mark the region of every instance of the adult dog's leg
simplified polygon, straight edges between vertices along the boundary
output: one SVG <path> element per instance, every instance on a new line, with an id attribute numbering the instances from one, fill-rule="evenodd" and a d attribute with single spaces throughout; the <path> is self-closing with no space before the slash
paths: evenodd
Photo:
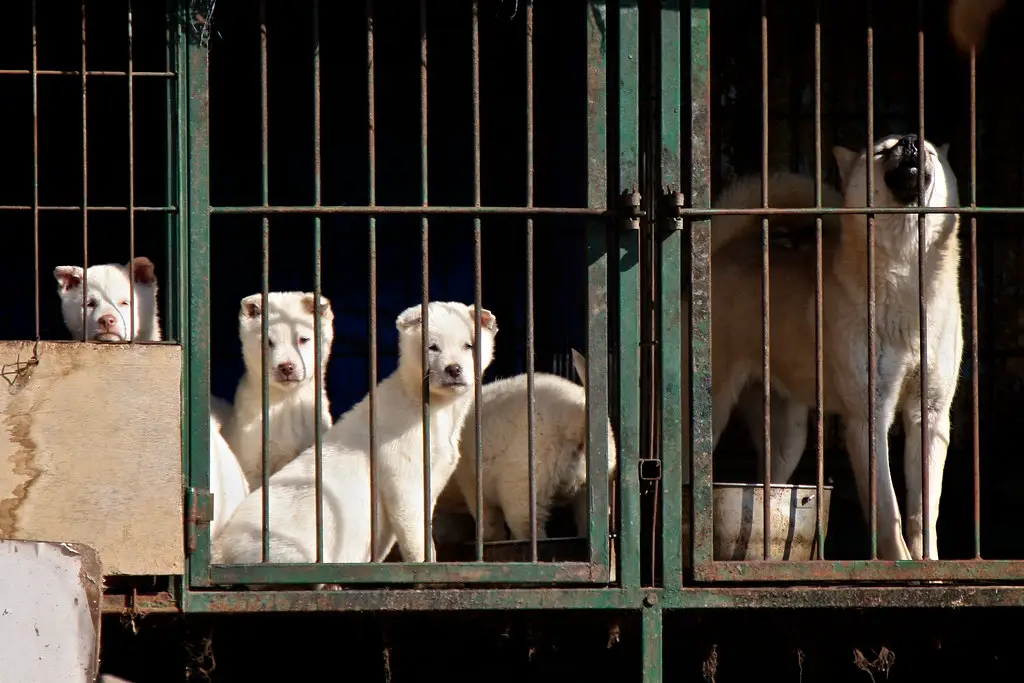
<path id="1" fill-rule="evenodd" d="M 801 459 L 806 446 L 808 407 L 773 390 L 770 397 L 771 421 L 771 483 L 788 484 Z M 749 386 L 741 393 L 737 407 L 751 437 L 757 453 L 758 481 L 763 480 L 764 458 L 762 383 L 756 383 Z"/>

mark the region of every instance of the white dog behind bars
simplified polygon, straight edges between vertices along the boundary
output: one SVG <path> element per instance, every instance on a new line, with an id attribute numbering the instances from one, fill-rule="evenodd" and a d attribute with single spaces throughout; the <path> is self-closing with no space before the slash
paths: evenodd
<path id="1" fill-rule="evenodd" d="M 586 395 L 586 359 L 572 348 L 573 365 L 584 386 L 550 373 L 535 373 L 535 475 L 537 539 L 547 538 L 546 527 L 553 505 L 561 502 L 572 504 L 578 534 L 586 536 L 588 528 L 588 501 L 586 451 L 587 414 Z M 528 448 L 527 373 L 491 382 L 482 387 L 481 417 L 483 481 L 483 541 L 505 540 L 503 522 L 507 523 L 513 540 L 530 539 L 530 486 Z M 475 411 L 470 410 L 460 444 L 461 457 L 454 478 L 471 516 L 476 518 L 476 430 Z M 608 471 L 609 481 L 615 476 L 617 460 L 614 436 L 610 420 L 607 426 Z"/>
<path id="2" fill-rule="evenodd" d="M 329 300 L 322 295 L 319 310 L 321 321 L 321 367 L 315 371 L 315 310 L 313 293 L 288 291 L 268 293 L 269 382 L 270 474 L 274 473 L 314 443 L 316 419 L 316 373 L 324 378 L 333 340 L 333 314 Z M 262 294 L 253 294 L 242 299 L 239 314 L 239 327 L 245 370 L 234 399 L 234 413 L 224 429 L 225 438 L 235 453 L 252 490 L 262 485 Z M 332 424 L 325 380 L 321 383 L 322 409 L 319 419 L 325 434 Z"/>
<path id="3" fill-rule="evenodd" d="M 86 272 L 81 266 L 59 266 L 53 271 L 62 305 L 63 322 L 75 340 L 116 342 L 123 341 L 158 341 L 162 339 L 157 306 L 157 281 L 153 263 L 146 257 L 138 256 L 129 264 L 121 265 L 116 263 L 90 266 Z M 83 296 L 83 279 L 86 289 Z"/>
<path id="4" fill-rule="evenodd" d="M 371 486 L 369 396 L 344 414 L 325 436 L 322 453 L 325 562 L 382 562 L 397 539 L 404 560 L 420 562 L 435 558 L 433 543 L 426 547 L 424 535 L 422 380 L 429 380 L 431 511 L 457 465 L 460 434 L 473 401 L 474 371 L 474 308 L 454 301 L 429 303 L 428 368 L 422 366 L 422 312 L 420 304 L 405 310 L 395 320 L 399 333 L 399 366 L 377 386 L 377 485 L 379 492 L 375 556 L 371 556 Z M 315 450 L 309 448 L 270 478 L 270 562 L 287 563 L 316 561 L 315 492 Z M 213 545 L 213 556 L 216 563 L 251 563 L 261 561 L 262 489 L 256 489 L 247 497 Z M 497 325 L 495 316 L 484 308 L 480 313 L 482 333 L 479 347 L 484 371 L 492 359 Z"/>
<path id="5" fill-rule="evenodd" d="M 931 214 L 925 220 L 925 297 L 927 305 L 928 395 L 925 404 L 928 420 L 930 545 L 924 549 L 923 525 L 918 258 L 918 216 L 890 214 L 876 217 L 875 267 L 877 376 L 876 393 L 876 438 L 878 461 L 878 548 L 881 559 L 938 559 L 936 525 L 950 425 L 949 413 L 957 384 L 963 344 L 958 282 L 959 252 L 956 214 Z M 843 417 L 846 442 L 865 514 L 869 507 L 867 295 L 866 217 L 845 214 L 839 231 L 828 233 L 823 249 L 825 262 L 823 282 L 824 386 L 825 411 Z M 760 230 L 759 219 L 752 215 L 726 244 L 716 246 L 712 269 L 713 319 L 712 419 L 715 444 L 743 389 L 760 378 L 762 356 L 761 307 L 761 245 L 754 235 Z M 773 394 L 784 410 L 805 414 L 815 402 L 814 251 L 786 249 L 773 251 L 771 258 L 771 361 Z M 916 206 L 919 170 L 917 136 L 895 135 L 880 139 L 873 151 L 876 207 Z M 958 206 L 957 183 L 943 148 L 925 141 L 925 206 L 948 207 Z M 909 511 L 905 540 L 889 464 L 887 434 L 898 410 L 903 414 L 905 433 L 905 470 Z M 837 147 L 834 151 L 844 190 L 846 206 L 864 206 L 868 155 Z M 772 481 L 788 482 L 800 458 L 772 448 Z M 808 197 L 814 181 L 807 177 L 800 196 Z M 760 206 L 759 194 L 747 198 L 746 206 Z M 776 206 L 807 206 L 799 199 Z M 752 239 L 737 238 L 746 230 Z M 684 415 L 688 397 L 684 391 Z"/>

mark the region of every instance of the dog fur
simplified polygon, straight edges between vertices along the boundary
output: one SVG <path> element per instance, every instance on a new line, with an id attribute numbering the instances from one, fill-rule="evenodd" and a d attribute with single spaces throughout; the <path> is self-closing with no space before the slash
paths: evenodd
<path id="1" fill-rule="evenodd" d="M 378 465 L 373 483 L 379 492 L 375 531 L 371 531 L 371 485 L 369 395 L 343 415 L 325 436 L 322 453 L 324 530 L 324 560 L 330 562 L 383 561 L 397 539 L 404 561 L 422 562 L 436 557 L 432 541 L 427 548 L 424 537 L 422 386 L 425 379 L 429 382 L 431 509 L 457 466 L 460 435 L 473 402 L 474 362 L 474 308 L 457 302 L 430 302 L 428 310 L 428 367 L 424 369 L 421 361 L 423 318 L 421 305 L 408 308 L 396 318 L 399 335 L 399 366 L 376 388 Z M 316 549 L 314 448 L 309 448 L 269 479 L 271 562 L 314 562 Z M 215 562 L 247 563 L 261 561 L 262 488 L 247 496 L 213 546 Z M 479 343 L 483 372 L 492 360 L 497 324 L 495 316 L 484 308 L 480 313 L 482 334 Z M 376 555 L 371 555 L 371 541 L 376 539 Z"/>
<path id="2" fill-rule="evenodd" d="M 314 443 L 316 386 L 314 371 L 315 326 L 314 293 L 289 291 L 268 293 L 268 322 L 270 379 L 268 412 L 270 424 L 270 476 Z M 258 293 L 242 298 L 239 316 L 239 329 L 246 370 L 235 394 L 233 415 L 224 432 L 227 442 L 237 457 L 252 490 L 262 485 L 262 310 L 262 295 Z M 324 434 L 332 425 L 325 377 L 333 339 L 333 314 L 329 300 L 321 295 L 321 368 L 322 411 L 319 419 Z"/>
<path id="3" fill-rule="evenodd" d="M 586 444 L 587 419 L 586 404 L 586 361 L 580 353 L 572 349 L 574 367 L 584 386 L 552 374 L 535 372 L 535 466 L 537 539 L 547 539 L 546 526 L 552 507 L 559 502 L 572 503 L 578 534 L 585 535 L 588 530 Z M 527 540 L 531 537 L 529 496 L 527 378 L 526 373 L 484 384 L 481 395 L 484 541 L 505 540 L 504 523 L 508 525 L 513 540 Z M 461 456 L 454 478 L 471 516 L 476 518 L 475 410 L 470 410 L 460 443 Z M 612 426 L 608 421 L 608 474 L 610 481 L 616 473 L 617 455 Z"/>
<path id="4" fill-rule="evenodd" d="M 918 216 L 889 214 L 877 216 L 875 252 L 877 377 L 878 539 L 879 557 L 892 560 L 938 558 L 936 531 L 943 470 L 949 436 L 949 413 L 957 385 L 963 345 L 958 279 L 959 249 L 957 238 L 958 216 L 932 213 L 926 219 L 925 295 L 928 307 L 929 393 L 925 406 L 928 413 L 930 546 L 924 549 L 921 463 L 920 330 L 918 307 Z M 843 215 L 840 230 L 824 243 L 823 314 L 825 410 L 843 417 L 846 442 L 865 515 L 869 506 L 866 293 L 866 216 Z M 760 377 L 762 357 L 761 320 L 761 247 L 756 240 L 735 239 L 719 248 L 712 265 L 712 373 L 713 428 L 715 444 L 742 390 Z M 773 392 L 806 413 L 815 402 L 814 301 L 814 254 L 807 251 L 788 249 L 771 254 L 771 360 Z M 911 206 L 917 204 L 917 137 L 892 135 L 880 140 L 873 149 L 875 206 Z M 958 186 L 943 147 L 926 142 L 926 206 L 958 207 Z M 908 510 L 905 540 L 889 464 L 887 435 L 898 410 L 903 415 L 906 439 L 905 454 Z M 853 208 L 865 206 L 867 155 L 839 147 L 833 149 L 844 188 L 844 204 Z M 773 448 L 772 481 L 788 482 L 799 459 L 787 463 Z M 684 414 L 688 414 L 688 397 L 684 391 Z"/>
<path id="5" fill-rule="evenodd" d="M 213 495 L 214 515 L 211 524 L 211 538 L 215 538 L 233 513 L 250 492 L 250 488 L 236 457 L 222 434 L 222 411 L 216 408 L 211 396 L 210 435 L 210 468 L 209 479 L 210 489 Z"/>
<path id="6" fill-rule="evenodd" d="M 980 49 L 983 45 L 986 34 L 993 15 L 1005 6 L 1005 0 L 951 0 L 949 7 L 949 22 L 950 32 L 958 48 L 965 53 L 969 53 L 972 47 Z"/>
<path id="7" fill-rule="evenodd" d="M 62 306 L 64 323 L 74 339 L 84 341 L 158 341 L 162 339 L 157 307 L 157 280 L 153 263 L 146 257 L 138 256 L 129 264 L 121 265 L 116 263 L 90 266 L 85 272 L 81 266 L 57 266 L 54 271 Z M 87 291 L 83 296 L 83 281 Z M 86 313 L 83 327 L 83 309 Z"/>

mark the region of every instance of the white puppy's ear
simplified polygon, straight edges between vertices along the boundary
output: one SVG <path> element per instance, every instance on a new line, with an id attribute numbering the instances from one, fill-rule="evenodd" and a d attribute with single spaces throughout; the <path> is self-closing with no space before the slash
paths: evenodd
<path id="1" fill-rule="evenodd" d="M 396 320 L 396 326 L 399 331 L 406 331 L 419 326 L 422 322 L 422 305 L 420 304 L 408 308 L 399 314 Z"/>
<path id="2" fill-rule="evenodd" d="M 572 360 L 574 368 L 583 385 L 586 387 L 587 383 L 587 371 L 586 358 L 577 350 L 571 347 Z"/>
<path id="3" fill-rule="evenodd" d="M 130 265 L 130 268 L 134 282 L 141 285 L 155 285 L 157 281 L 155 274 L 155 266 L 147 257 L 139 256 L 134 259 Z"/>
<path id="4" fill-rule="evenodd" d="M 329 299 L 321 294 L 319 312 L 321 319 L 331 319 L 333 315 Z M 303 305 L 306 311 L 311 315 L 316 315 L 315 298 L 314 293 L 305 293 L 302 300 Z"/>
<path id="5" fill-rule="evenodd" d="M 855 152 L 843 146 L 835 146 L 832 151 L 837 164 L 842 184 L 845 187 L 848 181 L 850 173 L 860 157 L 861 153 Z"/>
<path id="6" fill-rule="evenodd" d="M 246 297 L 241 300 L 241 304 L 240 317 L 252 319 L 260 319 L 262 308 L 262 294 L 254 294 Z"/>
<path id="7" fill-rule="evenodd" d="M 948 159 L 948 154 L 950 143 L 945 143 L 938 146 L 937 149 L 941 156 Z"/>
<path id="8" fill-rule="evenodd" d="M 59 293 L 64 293 L 81 285 L 84 273 L 82 267 L 78 266 L 57 266 L 54 271 L 54 276 L 58 284 L 58 289 Z"/>
<path id="9" fill-rule="evenodd" d="M 481 327 L 493 333 L 498 332 L 496 317 L 489 309 L 480 308 L 480 315 Z M 475 316 L 475 306 L 467 306 L 470 314 L 471 318 Z"/>

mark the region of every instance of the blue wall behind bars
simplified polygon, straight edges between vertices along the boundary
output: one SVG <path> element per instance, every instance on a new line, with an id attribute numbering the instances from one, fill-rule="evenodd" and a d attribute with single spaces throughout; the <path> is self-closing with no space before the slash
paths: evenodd
<path id="1" fill-rule="evenodd" d="M 535 24 L 535 202 L 549 207 L 586 205 L 586 75 L 583 4 L 573 1 L 538 5 Z M 213 205 L 261 204 L 260 45 L 256 3 L 218 3 L 211 53 L 211 188 Z M 322 200 L 326 204 L 368 204 L 366 34 L 362 3 L 321 3 Z M 311 3 L 268 1 L 269 199 L 275 206 L 313 203 L 313 42 Z M 420 204 L 419 14 L 417 1 L 377 0 L 375 42 L 377 204 Z M 482 1 L 480 21 L 481 71 L 482 198 L 485 205 L 524 205 L 526 196 L 525 25 L 523 2 L 513 18 L 508 3 Z M 428 3 L 429 202 L 435 206 L 473 204 L 471 2 Z M 335 335 L 327 388 L 335 417 L 361 398 L 368 389 L 368 222 L 365 217 L 333 216 L 322 219 L 322 285 L 335 310 Z M 536 220 L 535 259 L 537 369 L 571 374 L 569 347 L 585 348 L 585 264 L 582 220 L 550 217 Z M 261 218 L 225 216 L 213 218 L 211 246 L 212 385 L 214 394 L 230 399 L 243 369 L 237 332 L 239 300 L 261 289 Z M 487 377 L 505 376 L 526 370 L 526 262 L 525 219 L 493 217 L 483 219 L 483 304 L 497 315 L 500 328 L 496 358 Z M 79 206 L 82 192 L 82 103 L 79 77 L 40 77 L 40 202 Z M 396 315 L 421 300 L 420 219 L 393 215 L 377 219 L 378 374 L 382 378 L 396 366 Z M 125 206 L 128 201 L 128 93 L 124 78 L 92 77 L 88 85 L 89 204 Z M 0 77 L 1 118 L 17 134 L 0 141 L 0 204 L 32 204 L 32 102 L 30 77 Z M 164 204 L 166 89 L 160 78 L 135 78 L 135 204 Z M 52 274 L 55 265 L 83 263 L 82 217 L 79 211 L 42 212 L 39 237 L 40 324 L 43 339 L 66 339 Z M 473 302 L 473 221 L 467 217 L 438 217 L 430 219 L 430 298 Z M 0 322 L 0 336 L 9 340 L 35 337 L 32 212 L 4 213 L 5 236 L 23 258 L 9 259 L 0 286 L 8 315 Z M 284 216 L 270 220 L 270 290 L 314 289 L 313 218 Z M 59 1 L 40 18 L 40 69 L 80 68 L 80 4 Z M 123 15 L 103 2 L 88 5 L 88 68 L 124 71 L 127 54 Z M 89 213 L 88 263 L 125 262 L 130 257 L 127 213 Z M 163 71 L 162 12 L 155 2 L 135 11 L 135 70 Z M 152 258 L 167 295 L 169 286 L 165 219 L 158 214 L 138 213 L 135 254 Z M 0 46 L 0 68 L 30 68 L 31 24 L 27 6 L 12 8 L 12 39 Z"/>

